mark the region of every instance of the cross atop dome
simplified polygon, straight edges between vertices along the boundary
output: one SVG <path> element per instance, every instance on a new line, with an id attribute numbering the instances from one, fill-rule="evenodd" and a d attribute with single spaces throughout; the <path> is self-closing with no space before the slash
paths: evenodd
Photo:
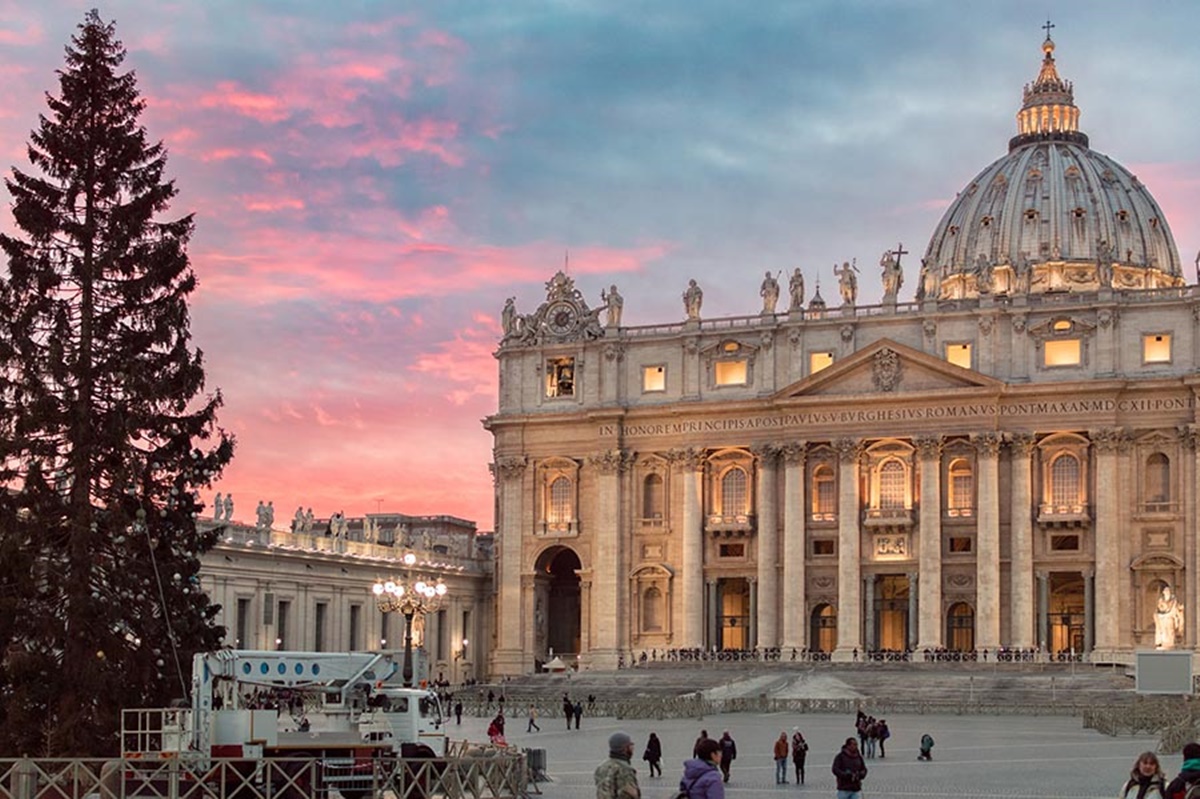
<path id="1" fill-rule="evenodd" d="M 1010 150 L 1035 141 L 1054 140 L 1070 141 L 1087 146 L 1088 138 L 1077 129 L 1080 112 L 1073 99 L 1073 84 L 1059 77 L 1054 56 L 1055 44 L 1049 33 L 1056 26 L 1048 20 L 1042 28 L 1047 32 L 1042 47 L 1044 55 L 1039 73 L 1034 82 L 1024 87 L 1022 107 L 1017 115 L 1018 135 L 1010 141 Z"/>

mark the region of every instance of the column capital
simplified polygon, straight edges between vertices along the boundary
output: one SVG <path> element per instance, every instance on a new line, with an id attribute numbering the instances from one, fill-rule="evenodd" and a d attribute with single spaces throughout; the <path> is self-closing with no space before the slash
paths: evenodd
<path id="1" fill-rule="evenodd" d="M 929 460 L 935 460 L 940 458 L 942 451 L 944 441 L 944 437 L 940 435 L 927 435 L 925 436 L 918 436 L 915 440 L 915 444 L 917 448 L 920 459 Z"/>
<path id="2" fill-rule="evenodd" d="M 666 460 L 673 464 L 678 465 L 683 471 L 699 471 L 704 461 L 705 455 L 703 449 L 691 448 L 676 448 L 668 451 L 665 455 Z"/>
<path id="3" fill-rule="evenodd" d="M 807 442 L 803 441 L 790 441 L 781 446 L 780 453 L 782 458 L 786 464 L 803 466 L 806 460 Z"/>
<path id="4" fill-rule="evenodd" d="M 1186 448 L 1194 450 L 1200 449 L 1200 425 L 1191 424 L 1187 425 L 1180 425 L 1175 429 L 1181 441 Z"/>
<path id="5" fill-rule="evenodd" d="M 1020 456 L 1028 457 L 1032 452 L 1036 442 L 1036 435 L 1031 432 L 1014 432 L 1006 435 L 1006 438 L 1013 453 Z"/>
<path id="6" fill-rule="evenodd" d="M 489 466 L 494 475 L 498 475 L 505 479 L 519 479 L 528 465 L 528 458 L 522 454 L 518 456 L 506 456 L 497 458 L 495 462 Z"/>
<path id="7" fill-rule="evenodd" d="M 851 464 L 856 462 L 862 454 L 864 448 L 861 440 L 847 437 L 835 440 L 832 445 L 834 450 L 838 453 L 839 459 L 842 463 Z"/>
<path id="8" fill-rule="evenodd" d="M 997 457 L 1002 441 L 1000 434 L 996 432 L 989 431 L 981 433 L 972 434 L 970 438 L 976 449 L 979 455 L 986 457 Z"/>
<path id="9" fill-rule="evenodd" d="M 616 474 L 626 469 L 632 464 L 634 456 L 632 452 L 622 449 L 612 449 L 588 455 L 587 464 L 602 474 Z"/>
<path id="10" fill-rule="evenodd" d="M 768 443 L 760 443 L 749 446 L 750 451 L 762 466 L 774 466 L 777 457 L 781 449 L 779 445 Z"/>
<path id="11" fill-rule="evenodd" d="M 1100 428 L 1089 430 L 1089 437 L 1099 453 L 1113 453 L 1123 448 L 1128 438 L 1127 434 L 1123 428 Z"/>

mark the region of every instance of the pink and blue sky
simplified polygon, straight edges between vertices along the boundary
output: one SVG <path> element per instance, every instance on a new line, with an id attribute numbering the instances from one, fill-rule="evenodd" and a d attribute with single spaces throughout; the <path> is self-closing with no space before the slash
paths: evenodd
<path id="1" fill-rule="evenodd" d="M 624 2 L 616 0 L 390 2 L 283 0 L 114 1 L 97 6 L 104 20 L 114 20 L 148 105 L 144 119 L 152 139 L 165 140 L 180 193 L 173 211 L 198 215 L 190 255 L 200 283 L 193 302 L 192 334 L 206 356 L 209 386 L 225 393 L 221 424 L 239 437 L 236 458 L 214 490 L 234 492 L 238 518 L 251 519 L 258 499 L 273 499 L 282 524 L 300 503 L 318 513 L 451 513 L 492 529 L 491 440 L 479 421 L 496 409 L 499 310 L 508 295 L 527 313 L 544 299 L 544 284 L 570 255 L 570 272 L 594 307 L 602 287 L 616 283 L 625 297 L 625 325 L 680 321 L 680 294 L 690 277 L 704 286 L 706 318 L 755 313 L 762 273 L 800 267 L 830 300 L 833 263 L 854 258 L 872 268 L 882 251 L 901 241 L 910 252 L 906 299 L 918 260 L 945 207 L 979 170 L 1005 152 L 1024 84 L 1037 76 L 1045 16 L 1051 13 L 1060 74 L 1072 81 L 1092 147 L 1122 162 L 1149 186 L 1171 223 L 1191 283 L 1200 236 L 1199 4 L 1191 2 L 907 2 L 880 0 Z M 28 169 L 24 148 L 75 27 L 95 2 L 0 0 L 0 166 Z M 860 303 L 879 298 L 878 274 L 865 268 Z M 13 229 L 7 194 L 0 225 Z"/>

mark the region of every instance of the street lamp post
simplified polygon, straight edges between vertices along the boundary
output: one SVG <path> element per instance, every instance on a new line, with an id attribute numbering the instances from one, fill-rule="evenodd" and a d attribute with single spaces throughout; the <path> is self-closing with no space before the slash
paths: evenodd
<path id="1" fill-rule="evenodd" d="M 405 568 L 403 578 L 376 582 L 372 588 L 379 610 L 384 613 L 399 612 L 405 618 L 404 657 L 402 675 L 405 687 L 413 687 L 412 637 L 412 628 L 414 617 L 421 616 L 437 608 L 447 591 L 447 587 L 441 580 L 412 574 L 410 570 L 416 564 L 416 556 L 407 552 L 402 559 Z"/>

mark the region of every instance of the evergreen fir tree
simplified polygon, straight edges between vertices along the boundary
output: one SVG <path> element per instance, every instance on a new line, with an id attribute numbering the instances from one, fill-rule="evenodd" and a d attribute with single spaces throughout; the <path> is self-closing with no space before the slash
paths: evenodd
<path id="1" fill-rule="evenodd" d="M 161 706 L 188 693 L 192 653 L 218 647 L 222 632 L 198 580 L 199 556 L 214 544 L 216 533 L 197 531 L 198 489 L 209 485 L 233 456 L 233 438 L 215 425 L 220 393 L 205 394 L 202 353 L 190 346 L 188 298 L 196 283 L 185 248 L 193 229 L 192 216 L 161 222 L 177 189 L 164 175 L 166 156 L 162 143 L 150 144 L 139 120 L 144 107 L 133 72 L 120 72 L 125 53 L 112 25 L 90 11 L 68 47 L 58 96 L 46 95 L 50 114 L 41 116 L 28 145 L 31 174 L 15 169 L 7 181 L 19 235 L 0 235 L 9 273 L 0 280 L 0 489 L 0 578 L 0 752 L 101 755 L 117 751 L 121 708 Z"/>

